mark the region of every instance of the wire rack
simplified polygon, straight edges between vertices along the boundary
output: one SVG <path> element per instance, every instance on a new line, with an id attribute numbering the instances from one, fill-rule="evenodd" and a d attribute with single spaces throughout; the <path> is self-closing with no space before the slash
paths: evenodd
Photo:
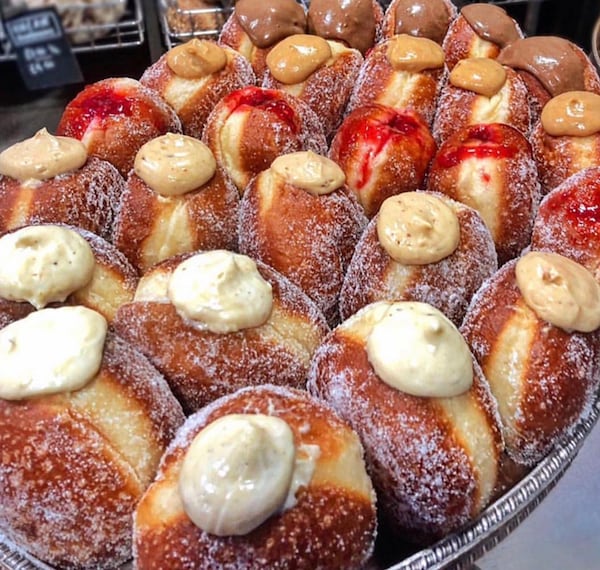
<path id="1" fill-rule="evenodd" d="M 72 48 L 75 53 L 81 53 L 142 45 L 144 41 L 144 21 L 141 0 L 127 0 L 123 14 L 117 23 L 82 23 L 75 25 L 63 24 L 67 37 L 72 38 Z M 73 18 L 82 22 L 89 18 L 85 16 L 93 10 L 114 10 L 125 0 L 98 0 L 91 3 L 75 2 L 68 4 L 61 4 L 59 13 L 80 14 L 81 17 Z M 15 60 L 16 56 L 0 20 L 0 62 Z"/>

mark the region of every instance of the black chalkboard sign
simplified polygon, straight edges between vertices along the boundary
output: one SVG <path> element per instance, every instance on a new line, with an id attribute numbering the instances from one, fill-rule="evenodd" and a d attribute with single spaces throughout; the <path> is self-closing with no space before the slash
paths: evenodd
<path id="1" fill-rule="evenodd" d="M 69 42 L 65 36 L 61 21 L 54 7 L 49 7 L 25 12 L 6 19 L 5 24 L 6 32 L 16 54 L 18 67 L 26 87 L 31 90 L 57 87 L 83 81 L 82 74 Z"/>

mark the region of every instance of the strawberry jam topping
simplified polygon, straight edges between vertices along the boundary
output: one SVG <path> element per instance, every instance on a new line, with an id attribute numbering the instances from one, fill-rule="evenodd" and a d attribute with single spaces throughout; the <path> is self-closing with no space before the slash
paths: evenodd
<path id="1" fill-rule="evenodd" d="M 482 159 L 490 158 L 499 159 L 509 159 L 515 156 L 519 150 L 515 145 L 507 144 L 505 134 L 500 126 L 496 124 L 482 124 L 471 127 L 466 138 L 457 144 L 450 143 L 440 150 L 435 160 L 437 167 L 446 168 L 450 168 L 456 166 L 460 163 L 471 158 Z"/>
<path id="2" fill-rule="evenodd" d="M 294 134 L 298 134 L 300 127 L 296 112 L 286 100 L 276 90 L 253 87 L 248 87 L 236 91 L 227 96 L 226 103 L 231 113 L 242 112 L 247 112 L 253 109 L 259 109 L 267 113 L 276 117 L 279 122 L 287 125 Z"/>

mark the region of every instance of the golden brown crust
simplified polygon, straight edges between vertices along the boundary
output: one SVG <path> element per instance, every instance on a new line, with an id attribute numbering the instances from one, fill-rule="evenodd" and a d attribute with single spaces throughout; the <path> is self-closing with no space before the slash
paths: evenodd
<path id="1" fill-rule="evenodd" d="M 325 400 L 355 429 L 364 445 L 368 468 L 378 495 L 378 510 L 392 533 L 410 541 L 429 542 L 456 529 L 472 519 L 490 499 L 498 478 L 498 466 L 502 443 L 496 407 L 479 367 L 474 360 L 474 385 L 468 393 L 451 399 L 465 415 L 475 422 L 466 432 L 453 420 L 444 400 L 411 396 L 389 386 L 377 377 L 368 359 L 366 348 L 366 337 L 371 329 L 363 317 L 372 309 L 370 305 L 331 332 L 315 354 L 308 381 L 309 392 Z M 473 447 L 489 466 L 485 476 L 473 466 L 477 459 L 470 455 L 467 440 L 469 431 L 485 436 L 485 440 L 477 441 Z"/>
<path id="2" fill-rule="evenodd" d="M 115 223 L 114 243 L 127 257 L 132 264 L 142 273 L 155 263 L 177 254 L 198 250 L 222 249 L 237 250 L 238 241 L 237 235 L 239 192 L 219 168 L 213 178 L 202 187 L 180 196 L 161 196 L 154 192 L 140 177 L 133 173 L 129 176 L 122 198 L 120 210 Z"/>
<path id="3" fill-rule="evenodd" d="M 240 211 L 240 251 L 273 267 L 302 289 L 319 306 L 330 324 L 338 323 L 338 299 L 344 276 L 358 240 L 366 224 L 366 219 L 359 205 L 341 189 L 326 195 L 316 196 L 264 172 L 251 182 L 242 200 Z"/>
<path id="4" fill-rule="evenodd" d="M 430 167 L 427 184 L 429 190 L 443 193 L 478 210 L 489 228 L 495 243 L 500 265 L 517 256 L 529 243 L 533 224 L 540 196 L 536 165 L 527 139 L 515 129 L 503 124 L 475 125 L 457 130 L 440 148 Z"/>
<path id="5" fill-rule="evenodd" d="M 163 379 L 146 359 L 117 337 L 108 335 L 100 373 L 83 388 L 75 392 L 15 401 L 0 400 L 0 441 L 3 451 L 0 463 L 0 476 L 4 482 L 0 489 L 0 530 L 16 543 L 40 559 L 62 568 L 116 568 L 131 556 L 131 516 L 136 503 L 154 475 L 160 457 L 184 418 L 182 412 Z"/>
<path id="6" fill-rule="evenodd" d="M 175 34 L 188 34 L 212 36 L 217 36 L 225 20 L 225 16 L 223 10 L 220 6 L 215 6 L 215 2 L 199 0 L 170 0 L 166 10 L 166 15 L 169 31 Z"/>
<path id="7" fill-rule="evenodd" d="M 597 331 L 592 333 L 569 333 L 539 318 L 526 304 L 516 284 L 515 260 L 506 264 L 476 295 L 461 329 L 480 365 L 498 402 L 508 454 L 520 464 L 533 465 L 543 458 L 560 438 L 568 434 L 580 420 L 588 413 L 600 379 L 598 365 L 600 338 Z"/>
<path id="8" fill-rule="evenodd" d="M 176 570 L 185 568 L 208 569 L 226 566 L 265 569 L 287 568 L 360 569 L 372 551 L 376 526 L 374 498 L 363 467 L 357 472 L 341 473 L 342 465 L 349 465 L 342 458 L 347 451 L 359 445 L 356 435 L 324 405 L 311 398 L 304 392 L 270 386 L 263 386 L 239 391 L 208 406 L 188 419 L 163 458 L 157 478 L 138 505 L 134 521 L 135 546 L 134 553 L 137 567 L 159 570 L 167 567 Z M 184 512 L 176 491 L 178 475 L 183 457 L 194 436 L 213 420 L 231 413 L 260 413 L 276 416 L 286 421 L 292 430 L 297 445 L 307 444 L 320 446 L 320 453 L 311 483 L 297 494 L 298 502 L 294 507 L 274 516 L 246 535 L 234 537 L 219 537 L 206 533 L 194 525 Z"/>
<path id="9" fill-rule="evenodd" d="M 117 332 L 144 353 L 164 376 L 187 412 L 195 411 L 217 398 L 243 387 L 267 383 L 304 388 L 309 362 L 313 352 L 329 329 L 322 314 L 304 293 L 273 269 L 257 261 L 259 272 L 272 285 L 274 308 L 267 322 L 261 326 L 225 334 L 220 334 L 201 329 L 181 317 L 165 297 L 154 301 L 135 301 L 120 307 L 114 325 Z M 141 280 L 158 279 L 164 283 L 178 264 L 193 254 L 185 254 L 171 258 L 152 267 Z"/>
<path id="10" fill-rule="evenodd" d="M 481 284 L 497 270 L 497 260 L 493 240 L 481 217 L 472 209 L 443 195 L 435 194 L 457 214 L 460 227 L 460 239 L 457 249 L 449 256 L 435 263 L 424 265 L 403 265 L 393 260 L 380 244 L 377 235 L 377 225 L 378 215 L 370 221 L 358 244 L 346 274 L 340 296 L 340 315 L 344 321 L 367 304 L 377 301 L 416 301 L 429 303 L 441 311 L 459 327 L 472 297 Z"/>
<path id="11" fill-rule="evenodd" d="M 25 186 L 17 180 L 0 175 L 0 234 L 16 228 L 29 224 L 50 223 L 62 223 L 80 227 L 97 234 L 106 239 L 110 239 L 114 219 L 125 183 L 119 173 L 110 163 L 91 156 L 80 169 L 43 181 L 33 187 Z"/>
<path id="12" fill-rule="evenodd" d="M 178 77 L 171 69 L 167 63 L 167 53 L 144 72 L 140 80 L 142 84 L 158 92 L 175 111 L 180 118 L 184 134 L 200 139 L 208 116 L 218 101 L 224 96 L 234 90 L 256 83 L 256 78 L 248 60 L 230 48 L 223 46 L 227 54 L 227 63 L 225 67 L 207 78 L 189 79 Z"/>

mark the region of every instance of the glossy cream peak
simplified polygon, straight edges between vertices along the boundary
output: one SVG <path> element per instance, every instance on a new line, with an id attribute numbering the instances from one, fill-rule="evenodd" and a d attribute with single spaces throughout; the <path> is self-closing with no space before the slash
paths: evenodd
<path id="1" fill-rule="evenodd" d="M 228 333 L 262 325 L 266 322 L 271 313 L 273 301 L 271 285 L 260 274 L 255 262 L 249 257 L 223 250 L 215 250 L 197 254 L 180 263 L 172 274 L 168 284 L 168 296 L 182 317 L 197 323 L 199 327 L 217 333 Z"/>
<path id="2" fill-rule="evenodd" d="M 376 224 L 377 233 L 380 244 L 395 261 L 408 265 L 423 265 L 437 262 L 453 253 L 458 246 L 460 238 L 460 226 L 455 212 L 439 198 L 430 194 L 419 192 L 406 192 L 388 198 L 381 205 Z"/>
<path id="3" fill-rule="evenodd" d="M 541 118 L 542 127 L 550 136 L 590 136 L 600 132 L 600 95 L 595 93 L 583 91 L 570 91 L 551 98 L 542 109 Z"/>
<path id="4" fill-rule="evenodd" d="M 87 241 L 73 230 L 64 227 L 51 225 L 27 226 L 26 227 L 4 235 L 0 240 L 0 297 L 13 301 L 27 301 L 39 309 L 53 302 L 62 302 L 71 294 L 86 286 L 92 279 L 95 266 L 95 258 L 91 248 Z"/>
<path id="5" fill-rule="evenodd" d="M 515 269 L 517 284 L 526 303 L 540 318 L 567 331 L 592 332 L 600 326 L 600 285 L 586 268 L 575 262 L 558 254 L 545 252 L 528 252 L 517 261 Z"/>
<path id="6" fill-rule="evenodd" d="M 314 195 L 328 194 L 340 188 L 345 182 L 345 175 L 342 169 L 332 160 L 311 151 L 300 151 L 279 156 L 272 162 L 270 170 L 279 176 L 287 183 L 300 188 Z"/>
<path id="7" fill-rule="evenodd" d="M 449 81 L 453 86 L 468 90 L 484 96 L 490 98 L 497 94 L 502 88 L 506 82 L 507 76 L 505 68 L 493 59 L 489 58 L 479 58 L 476 57 L 459 60 L 452 70 L 449 77 Z"/>
<path id="8" fill-rule="evenodd" d="M 317 36 L 302 34 L 298 34 L 286 38 L 275 45 L 269 52 L 266 58 L 267 65 L 271 73 L 276 80 L 287 85 L 294 85 L 304 81 L 328 62 L 332 56 L 332 50 L 328 41 Z"/>
<path id="9" fill-rule="evenodd" d="M 32 137 L 23 141 L 16 143 L 0 153 L 0 174 L 13 178 L 22 182 L 33 183 L 40 182 L 78 169 L 86 163 L 88 154 L 85 146 L 79 140 L 68 137 L 51 135 L 45 128 L 40 130 Z"/>
<path id="10" fill-rule="evenodd" d="M 437 69 L 443 67 L 445 59 L 445 55 L 443 50 L 439 44 L 430 39 L 405 34 L 401 34 L 392 37 L 389 41 L 386 53 L 386 56 L 390 64 L 394 69 L 407 71 L 417 73 L 429 69 Z"/>
<path id="11" fill-rule="evenodd" d="M 187 42 L 174 47 L 166 53 L 166 61 L 168 66 L 176 75 L 185 79 L 200 79 L 204 77 L 209 76 L 219 71 L 225 67 L 227 63 L 227 56 L 225 50 L 213 41 L 194 38 Z"/>
<path id="12" fill-rule="evenodd" d="M 148 142 L 141 147 L 136 156 L 134 164 L 134 171 L 149 187 L 157 193 L 164 196 L 178 196 L 197 189 L 201 187 L 213 177 L 216 171 L 216 161 L 210 149 L 203 143 L 197 139 L 182 134 L 167 133 Z"/>
<path id="13" fill-rule="evenodd" d="M 395 389 L 415 396 L 430 397 L 453 397 L 469 390 L 473 381 L 473 367 L 470 349 L 454 324 L 438 310 L 426 303 L 412 302 L 391 303 L 381 319 L 375 323 L 367 339 L 367 353 L 369 361 L 381 380 Z"/>
<path id="14" fill-rule="evenodd" d="M 92 310 L 78 306 L 42 309 L 8 325 L 0 331 L 0 399 L 17 400 L 36 396 L 73 391 L 82 387 L 96 375 L 101 365 L 107 328 L 107 323 L 104 317 Z"/>
<path id="15" fill-rule="evenodd" d="M 179 491 L 185 511 L 195 525 L 207 532 L 220 536 L 243 535 L 252 531 L 273 515 L 295 505 L 295 492 L 310 482 L 318 449 L 311 449 L 304 459 L 298 457 L 293 431 L 285 421 L 276 417 L 260 414 L 231 414 L 220 418 L 206 426 L 193 440 L 184 458 L 179 477 Z"/>

